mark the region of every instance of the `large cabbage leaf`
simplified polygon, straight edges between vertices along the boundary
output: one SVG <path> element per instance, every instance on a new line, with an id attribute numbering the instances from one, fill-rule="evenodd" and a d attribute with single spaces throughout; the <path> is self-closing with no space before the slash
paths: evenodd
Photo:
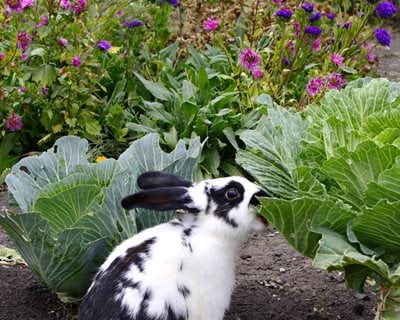
<path id="1" fill-rule="evenodd" d="M 362 292 L 366 277 L 372 276 L 381 287 L 394 288 L 394 292 L 400 288 L 400 115 L 400 85 L 384 79 L 363 79 L 351 83 L 343 90 L 331 90 L 319 103 L 310 106 L 300 113 L 289 112 L 278 106 L 270 107 L 268 114 L 262 119 L 255 130 L 247 130 L 240 136 L 247 148 L 238 153 L 237 162 L 258 180 L 263 187 L 278 198 L 262 199 L 261 212 L 298 251 L 314 259 L 314 265 L 330 270 L 344 270 L 350 287 Z"/>
<path id="2" fill-rule="evenodd" d="M 0 226 L 4 228 L 13 241 L 27 263 L 46 285 L 62 296 L 69 298 L 80 298 L 86 291 L 94 273 L 110 250 L 118 243 L 143 229 L 170 219 L 173 212 L 159 212 L 132 210 L 127 212 L 120 205 L 121 198 L 137 191 L 136 178 L 145 171 L 154 170 L 166 171 L 177 174 L 188 179 L 192 179 L 201 150 L 200 139 L 192 139 L 187 150 L 184 142 L 180 141 L 174 151 L 167 153 L 160 149 L 158 135 L 150 134 L 132 143 L 118 159 L 108 159 L 99 163 L 89 163 L 88 158 L 88 141 L 72 136 L 60 138 L 51 149 L 38 156 L 25 157 L 13 167 L 10 174 L 5 178 L 8 188 L 22 212 L 3 212 L 0 216 Z"/>

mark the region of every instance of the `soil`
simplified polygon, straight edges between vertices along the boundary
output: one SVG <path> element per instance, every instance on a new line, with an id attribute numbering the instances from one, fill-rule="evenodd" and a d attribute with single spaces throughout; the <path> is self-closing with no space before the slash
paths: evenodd
<path id="1" fill-rule="evenodd" d="M 349 320 L 368 319 L 374 319 L 374 309 L 377 298 L 374 292 L 368 288 L 365 294 L 361 295 L 347 288 L 343 279 L 343 275 L 337 272 L 329 273 L 313 267 L 310 259 L 303 257 L 291 248 L 279 234 L 270 227 L 266 232 L 251 235 L 242 248 L 237 260 L 237 281 L 236 288 L 233 294 L 230 311 L 226 315 L 225 320 L 302 320 L 306 319 L 323 320 L 344 319 Z M 55 294 L 44 287 L 26 266 L 18 264 L 14 266 L 0 265 L 0 320 L 30 320 L 34 319 L 47 320 L 65 320 L 76 319 L 77 306 L 60 302 Z M 392 46 L 390 50 L 383 49 L 379 50 L 380 62 L 378 69 L 379 74 L 394 81 L 400 81 L 400 32 L 392 33 Z M 4 232 L 0 228 L 0 244 L 12 247 L 12 243 Z M 4 192 L 0 199 L 0 208 L 5 205 Z"/>

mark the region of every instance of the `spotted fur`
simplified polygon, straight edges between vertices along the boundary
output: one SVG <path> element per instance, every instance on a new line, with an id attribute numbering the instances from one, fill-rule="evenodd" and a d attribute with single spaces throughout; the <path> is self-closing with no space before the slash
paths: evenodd
<path id="1" fill-rule="evenodd" d="M 241 177 L 230 177 L 204 181 L 194 184 L 174 175 L 156 172 L 149 172 L 139 176 L 138 185 L 144 190 L 121 200 L 126 209 L 137 207 L 162 210 L 183 209 L 189 211 L 181 217 L 160 225 L 145 230 L 117 246 L 100 268 L 80 307 L 79 319 L 86 320 L 220 320 L 229 306 L 231 294 L 234 284 L 234 261 L 240 243 L 251 229 L 259 227 L 254 207 L 257 203 L 256 196 L 269 196 L 256 185 Z"/>

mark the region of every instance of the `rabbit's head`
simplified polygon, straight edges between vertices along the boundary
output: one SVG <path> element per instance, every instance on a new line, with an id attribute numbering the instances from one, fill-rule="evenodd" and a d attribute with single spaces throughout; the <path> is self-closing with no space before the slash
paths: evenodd
<path id="1" fill-rule="evenodd" d="M 168 210 L 184 209 L 195 216 L 199 223 L 206 224 L 211 229 L 216 228 L 221 231 L 221 228 L 227 231 L 234 232 L 239 232 L 262 229 L 264 225 L 261 220 L 256 214 L 256 207 L 259 203 L 257 197 L 268 197 L 270 196 L 257 185 L 242 177 L 229 177 L 206 180 L 197 183 L 193 183 L 175 175 L 161 172 L 147 172 L 138 177 L 138 186 L 144 190 L 128 196 L 123 199 L 121 203 L 125 209 L 131 209 L 137 207 L 163 211 Z"/>

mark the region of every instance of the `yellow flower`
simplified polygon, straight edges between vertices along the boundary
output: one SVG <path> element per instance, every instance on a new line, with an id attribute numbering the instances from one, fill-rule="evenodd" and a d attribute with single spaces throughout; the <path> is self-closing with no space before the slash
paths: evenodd
<path id="1" fill-rule="evenodd" d="M 98 163 L 107 159 L 105 156 L 98 156 L 96 159 L 96 163 Z"/>

